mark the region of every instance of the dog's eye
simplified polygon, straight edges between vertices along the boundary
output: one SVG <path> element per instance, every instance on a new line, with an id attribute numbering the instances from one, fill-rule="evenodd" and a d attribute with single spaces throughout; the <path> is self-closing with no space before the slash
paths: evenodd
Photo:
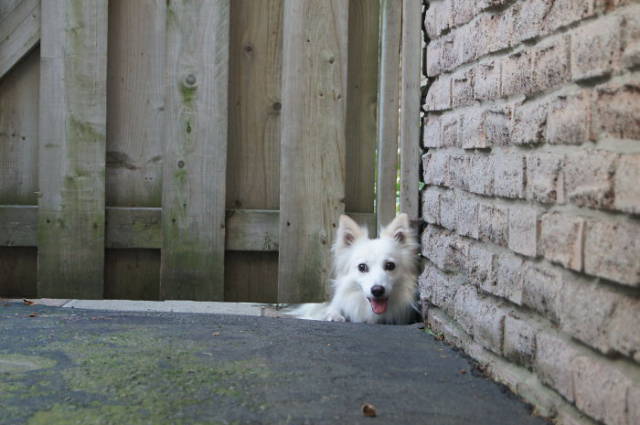
<path id="1" fill-rule="evenodd" d="M 390 261 L 386 261 L 384 265 L 384 270 L 391 271 L 395 269 L 395 263 Z"/>
<path id="2" fill-rule="evenodd" d="M 360 263 L 358 266 L 358 270 L 363 273 L 369 272 L 368 271 L 368 266 L 364 263 Z"/>

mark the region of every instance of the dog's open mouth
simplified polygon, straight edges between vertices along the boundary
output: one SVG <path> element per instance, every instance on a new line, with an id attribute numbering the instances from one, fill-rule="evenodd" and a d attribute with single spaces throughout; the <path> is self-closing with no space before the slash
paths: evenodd
<path id="1" fill-rule="evenodd" d="M 387 309 L 388 299 L 386 298 L 368 298 L 369 301 L 371 305 L 372 311 L 376 314 L 381 314 L 385 313 Z"/>

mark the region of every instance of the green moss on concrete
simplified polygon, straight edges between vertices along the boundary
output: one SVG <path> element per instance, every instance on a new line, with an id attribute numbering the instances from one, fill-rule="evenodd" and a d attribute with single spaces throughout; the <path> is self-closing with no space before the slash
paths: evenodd
<path id="1" fill-rule="evenodd" d="M 44 357 L 27 355 L 13 354 L 0 354 L 0 373 L 20 373 L 40 369 L 53 367 L 56 363 L 55 361 Z"/>
<path id="2" fill-rule="evenodd" d="M 26 406 L 36 396 L 40 401 L 29 413 L 29 424 L 133 424 L 144 423 L 165 424 L 198 423 L 196 417 L 211 417 L 205 423 L 214 423 L 217 406 L 226 404 L 239 405 L 250 411 L 258 411 L 266 407 L 257 400 L 254 390 L 264 388 L 272 376 L 264 361 L 258 358 L 239 360 L 216 359 L 207 340 L 201 343 L 190 340 L 172 339 L 157 334 L 151 329 L 138 328 L 134 331 L 121 326 L 115 332 L 78 334 L 41 346 L 41 352 L 54 353 L 69 360 L 69 364 L 59 369 L 55 377 L 64 387 L 63 392 L 69 396 L 62 402 L 59 396 L 52 396 L 61 389 L 41 388 L 36 391 L 18 380 L 0 383 L 0 405 Z M 29 356 L 31 363 L 45 367 L 56 363 L 44 357 Z M 13 418 L 24 417 L 24 412 L 12 411 Z"/>

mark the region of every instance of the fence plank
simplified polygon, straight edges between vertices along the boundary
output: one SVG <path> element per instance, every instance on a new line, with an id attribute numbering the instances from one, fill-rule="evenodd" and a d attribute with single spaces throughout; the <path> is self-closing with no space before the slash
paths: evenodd
<path id="1" fill-rule="evenodd" d="M 349 52 L 347 105 L 346 170 L 345 207 L 347 211 L 374 213 L 375 185 L 376 118 L 378 74 L 379 1 L 361 0 L 349 0 Z M 369 230 L 375 234 L 375 225 Z"/>
<path id="2" fill-rule="evenodd" d="M 161 263 L 161 299 L 223 300 L 224 291 L 224 249 L 225 185 L 227 142 L 227 101 L 229 38 L 229 0 L 220 0 L 201 2 L 190 2 L 186 0 L 175 0 L 168 5 L 167 50 L 167 73 L 168 83 L 166 131 L 163 182 L 163 247 Z"/>
<path id="3" fill-rule="evenodd" d="M 400 210 L 409 215 L 410 220 L 417 221 L 419 213 L 419 170 L 420 144 L 420 91 L 421 57 L 422 46 L 421 39 L 421 22 L 422 0 L 404 0 L 402 4 L 403 12 L 401 65 L 402 69 L 401 82 L 400 142 Z"/>
<path id="4" fill-rule="evenodd" d="M 164 121 L 166 30 L 166 0 L 109 0 L 109 51 L 107 88 L 108 92 L 106 202 L 107 206 L 134 207 L 161 207 L 162 189 L 162 168 Z M 124 299 L 134 297 L 157 300 L 159 292 L 160 253 L 141 249 L 107 249 L 105 256 L 105 297 Z M 107 222 L 107 243 L 111 227 Z"/>
<path id="5" fill-rule="evenodd" d="M 229 139 L 227 173 L 227 209 L 279 209 L 280 132 L 282 47 L 282 0 L 233 0 L 231 4 L 231 18 L 229 106 Z M 258 253 L 230 251 L 234 246 L 227 235 L 227 249 L 225 260 L 225 301 L 250 301 L 275 302 L 277 290 L 277 252 Z M 231 229 L 229 220 L 226 229 L 228 235 L 236 235 L 237 229 Z"/>
<path id="6" fill-rule="evenodd" d="M 0 79 L 37 44 L 40 38 L 40 0 L 23 0 L 15 6 L 15 8 L 0 19 Z"/>
<path id="7" fill-rule="evenodd" d="M 398 154 L 398 125 L 399 89 L 398 85 L 400 58 L 401 26 L 401 13 L 402 3 L 394 0 L 382 0 L 381 7 L 380 56 L 378 109 L 378 132 L 377 136 L 378 150 L 378 173 L 376 199 L 377 227 L 380 228 L 385 225 L 395 217 L 396 209 L 396 193 Z"/>
<path id="8" fill-rule="evenodd" d="M 286 0 L 284 11 L 283 84 L 283 101 L 280 206 L 280 242 L 278 296 L 279 302 L 299 302 L 325 299 L 327 295 L 330 266 L 330 247 L 339 216 L 344 210 L 346 110 L 347 74 L 348 5 L 346 1 L 337 0 L 317 2 L 310 0 Z"/>
<path id="9" fill-rule="evenodd" d="M 103 297 L 104 249 L 104 191 L 106 110 L 107 0 L 93 0 L 81 3 L 73 0 L 42 1 L 42 15 L 47 17 L 42 23 L 39 139 L 39 173 L 40 190 L 38 232 L 38 295 L 43 297 L 99 298 Z"/>

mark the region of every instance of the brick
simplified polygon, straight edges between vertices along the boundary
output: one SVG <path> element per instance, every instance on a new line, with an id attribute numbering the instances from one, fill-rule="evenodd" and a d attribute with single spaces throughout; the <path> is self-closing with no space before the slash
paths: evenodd
<path id="1" fill-rule="evenodd" d="M 593 100 L 589 92 L 583 91 L 576 95 L 568 96 L 560 96 L 553 105 L 548 115 L 548 119 L 546 131 L 546 138 L 550 144 L 563 144 L 580 145 L 592 139 L 591 131 L 591 106 Z"/>
<path id="2" fill-rule="evenodd" d="M 515 252 L 526 256 L 533 257 L 538 256 L 538 240 L 540 228 L 540 210 L 535 207 L 529 206 L 512 206 L 509 210 L 509 216 L 508 247 Z"/>
<path id="3" fill-rule="evenodd" d="M 633 359 L 635 362 L 640 363 L 640 332 L 638 332 L 638 327 L 640 323 L 640 298 L 634 297 L 620 296 L 612 317 L 608 324 L 607 329 L 608 346 L 615 351 Z"/>
<path id="4" fill-rule="evenodd" d="M 451 82 L 450 77 L 444 76 L 439 76 L 429 88 L 425 101 L 425 107 L 427 111 L 443 111 L 451 108 L 451 97 L 450 90 Z"/>
<path id="5" fill-rule="evenodd" d="M 615 196 L 614 205 L 616 209 L 633 214 L 640 214 L 640 154 L 621 155 L 616 171 L 614 188 Z"/>
<path id="6" fill-rule="evenodd" d="M 465 236 L 477 239 L 479 231 L 478 216 L 478 201 L 467 196 L 458 195 L 456 201 L 455 213 L 456 213 L 456 228 L 458 235 Z"/>
<path id="7" fill-rule="evenodd" d="M 573 80 L 581 80 L 609 75 L 619 66 L 621 46 L 621 35 L 622 21 L 620 17 L 614 16 L 607 16 L 576 28 L 571 35 L 572 45 L 572 57 L 571 62 L 572 76 Z"/>
<path id="8" fill-rule="evenodd" d="M 508 212 L 507 208 L 495 205 L 491 205 L 482 203 L 479 207 L 479 238 L 485 241 L 489 241 L 502 246 L 507 246 L 508 234 Z"/>
<path id="9" fill-rule="evenodd" d="M 503 355 L 509 360 L 519 365 L 526 367 L 530 367 L 535 356 L 536 344 L 536 334 L 538 330 L 538 326 L 531 321 L 514 313 L 505 316 L 504 329 L 504 340 Z"/>
<path id="10" fill-rule="evenodd" d="M 468 190 L 474 193 L 486 195 L 491 195 L 493 191 L 494 166 L 493 157 L 486 155 L 477 154 L 470 157 L 469 164 L 469 179 Z"/>
<path id="11" fill-rule="evenodd" d="M 640 65 L 640 6 L 636 6 L 629 8 L 623 17 L 624 33 L 622 60 L 622 65 L 626 68 L 634 68 Z"/>
<path id="12" fill-rule="evenodd" d="M 614 201 L 614 190 L 613 186 L 616 163 L 618 155 L 610 152 L 595 150 L 585 150 L 567 155 L 564 175 L 566 194 L 569 201 L 579 206 L 594 208 L 612 208 Z"/>
<path id="13" fill-rule="evenodd" d="M 463 281 L 460 276 L 450 275 L 446 274 L 432 266 L 427 266 L 419 279 L 419 285 L 421 298 L 427 299 L 430 303 L 443 309 L 448 314 L 453 315 L 453 301 L 458 288 L 462 285 Z"/>
<path id="14" fill-rule="evenodd" d="M 477 290 L 472 285 L 463 285 L 456 293 L 454 300 L 454 313 L 453 317 L 464 331 L 473 338 L 474 322 L 476 311 L 479 307 L 479 300 Z"/>
<path id="15" fill-rule="evenodd" d="M 492 287 L 482 287 L 482 289 L 495 295 L 505 298 L 518 305 L 522 305 L 523 282 L 523 266 L 524 262 L 521 258 L 513 254 L 505 253 L 499 256 L 497 262 L 497 274 L 496 285 Z"/>
<path id="16" fill-rule="evenodd" d="M 487 38 L 482 36 L 490 33 L 489 29 L 482 25 L 480 20 L 475 20 L 475 21 L 456 30 L 454 44 L 457 57 L 454 66 L 457 66 L 471 61 L 483 54 L 486 44 L 481 41 Z"/>
<path id="17" fill-rule="evenodd" d="M 509 47 L 509 43 L 513 32 L 513 21 L 505 14 L 497 14 L 487 13 L 479 16 L 475 23 L 477 39 L 483 41 L 477 44 L 476 53 L 476 57 L 482 56 Z"/>
<path id="18" fill-rule="evenodd" d="M 584 269 L 586 273 L 605 278 L 627 285 L 634 286 L 640 285 L 640 235 L 640 224 L 633 222 L 615 222 L 588 220 L 586 227 L 584 254 Z"/>
<path id="19" fill-rule="evenodd" d="M 583 255 L 582 250 L 584 235 L 585 220 L 582 218 L 556 212 L 552 212 L 543 215 L 541 219 L 541 233 L 540 242 L 542 255 L 549 260 L 560 264 L 565 267 L 578 271 L 582 270 L 583 260 Z"/>
<path id="20" fill-rule="evenodd" d="M 494 194 L 500 196 L 511 198 L 524 198 L 524 192 L 525 163 L 523 155 L 515 153 L 500 153 L 495 157 L 494 176 Z"/>
<path id="21" fill-rule="evenodd" d="M 485 100 L 497 98 L 500 96 L 500 62 L 496 60 L 491 60 L 489 61 L 482 62 L 476 66 L 475 71 L 476 78 L 474 80 L 474 98 L 478 100 Z"/>
<path id="22" fill-rule="evenodd" d="M 475 317 L 474 330 L 474 340 L 484 347 L 497 354 L 502 354 L 503 346 L 504 323 L 506 315 L 506 310 L 496 305 L 489 300 L 485 300 L 480 305 Z"/>
<path id="23" fill-rule="evenodd" d="M 426 10 L 424 23 L 427 34 L 430 39 L 435 39 L 449 28 L 450 12 L 450 1 L 446 0 L 445 1 L 435 2 L 431 2 L 429 8 Z"/>
<path id="24" fill-rule="evenodd" d="M 431 261 L 440 269 L 446 272 L 457 272 L 465 270 L 467 261 L 470 243 L 462 238 L 446 230 L 432 225 L 428 225 L 422 235 L 422 254 Z"/>
<path id="25" fill-rule="evenodd" d="M 611 354 L 614 350 L 608 342 L 609 330 L 609 323 L 621 297 L 616 293 L 586 279 L 567 273 L 563 279 L 563 287 L 558 304 L 563 307 L 559 310 L 560 320 L 560 325 L 563 331 L 606 354 Z"/>
<path id="26" fill-rule="evenodd" d="M 562 84 L 570 81 L 569 46 L 569 38 L 566 36 L 558 36 L 543 41 L 538 44 L 533 52 L 533 69 L 534 71 L 533 84 L 529 92 L 545 90 Z"/>
<path id="27" fill-rule="evenodd" d="M 546 0 L 527 0 L 529 1 L 518 3 L 519 11 L 514 27 L 514 33 L 516 34 L 519 41 L 526 41 L 538 37 L 542 32 L 545 17 L 549 9 L 549 2 Z"/>
<path id="28" fill-rule="evenodd" d="M 527 198 L 543 203 L 560 203 L 564 202 L 564 175 L 562 171 L 564 163 L 564 157 L 562 154 L 548 153 L 527 154 L 526 160 L 527 182 Z"/>
<path id="29" fill-rule="evenodd" d="M 435 187 L 431 186 L 427 186 L 422 193 L 422 217 L 424 221 L 430 224 L 440 224 L 440 191 Z"/>
<path id="30" fill-rule="evenodd" d="M 488 110 L 477 109 L 466 113 L 463 117 L 462 132 L 462 147 L 465 149 L 480 149 L 503 145 L 507 144 L 509 138 L 510 122 L 508 115 L 502 110 Z"/>
<path id="31" fill-rule="evenodd" d="M 514 117 L 511 130 L 511 143 L 518 145 L 531 145 L 543 143 L 545 139 L 545 130 L 547 122 L 548 111 L 549 107 L 547 103 L 532 103 L 528 102 L 516 107 L 514 111 Z"/>
<path id="32" fill-rule="evenodd" d="M 449 190 L 441 193 L 440 200 L 440 225 L 450 230 L 455 230 L 457 222 L 456 207 L 456 195 L 454 191 Z"/>
<path id="33" fill-rule="evenodd" d="M 437 148 L 442 146 L 441 125 L 441 121 L 440 117 L 430 114 L 424 120 L 423 143 L 423 148 Z"/>
<path id="34" fill-rule="evenodd" d="M 473 87 L 474 75 L 474 69 L 472 68 L 454 73 L 451 78 L 451 103 L 453 108 L 470 104 L 474 101 Z"/>
<path id="35" fill-rule="evenodd" d="M 597 90 L 597 96 L 594 117 L 594 132 L 601 136 L 608 135 L 619 138 L 640 140 L 640 83 L 628 83 L 623 85 L 602 87 Z"/>
<path id="36" fill-rule="evenodd" d="M 469 179 L 469 163 L 470 159 L 468 155 L 462 154 L 451 154 L 449 157 L 449 182 L 451 186 L 468 191 Z"/>
<path id="37" fill-rule="evenodd" d="M 563 281 L 559 272 L 553 268 L 537 264 L 528 264 L 523 271 L 523 287 L 522 304 L 536 311 L 546 318 L 556 323 L 559 322 L 560 307 L 559 300 L 563 285 Z"/>
<path id="38" fill-rule="evenodd" d="M 479 287 L 486 286 L 493 286 L 496 284 L 497 274 L 497 255 L 481 244 L 471 244 L 469 251 L 469 256 L 467 266 L 467 275 L 471 283 Z"/>
<path id="39" fill-rule="evenodd" d="M 458 290 L 455 297 L 454 302 L 455 319 L 468 334 L 472 335 L 474 340 L 484 347 L 492 351 L 497 354 L 501 354 L 502 348 L 504 321 L 507 311 L 503 308 L 497 305 L 488 299 L 483 299 L 479 297 L 474 287 L 469 285 L 465 285 Z"/>
<path id="40" fill-rule="evenodd" d="M 446 147 L 456 147 L 459 145 L 458 140 L 458 130 L 460 117 L 456 114 L 447 114 L 442 117 L 441 129 L 442 135 L 442 145 Z"/>
<path id="41" fill-rule="evenodd" d="M 501 86 L 502 96 L 510 96 L 516 94 L 528 93 L 532 92 L 533 85 L 532 58 L 530 54 L 526 51 L 519 51 L 509 55 L 503 59 L 502 66 Z"/>
<path id="42" fill-rule="evenodd" d="M 596 13 L 595 0 L 555 0 L 552 4 L 551 8 L 547 14 L 547 17 L 544 24 L 545 32 L 550 32 L 562 27 L 568 26 L 573 23 L 592 16 Z"/>
<path id="43" fill-rule="evenodd" d="M 444 62 L 449 59 L 449 55 L 446 51 L 447 47 L 449 47 L 453 40 L 451 36 L 445 36 L 445 37 L 433 40 L 428 43 L 426 47 L 426 53 L 425 57 L 426 65 L 426 75 L 429 77 L 436 77 L 440 75 L 446 67 Z"/>
<path id="44" fill-rule="evenodd" d="M 572 344 L 560 336 L 551 332 L 540 332 L 536 338 L 535 370 L 542 382 L 548 385 L 557 391 L 566 399 L 570 402 L 573 402 L 575 398 L 572 371 L 572 366 L 573 362 L 583 351 L 578 349 Z"/>
<path id="45" fill-rule="evenodd" d="M 423 162 L 423 179 L 426 184 L 444 185 L 448 184 L 448 169 L 449 157 L 447 153 L 442 151 L 430 151 L 422 156 Z"/>
<path id="46" fill-rule="evenodd" d="M 632 380 L 638 377 L 637 372 L 630 375 L 615 363 L 605 361 L 589 353 L 575 357 L 573 367 L 573 375 L 575 390 L 575 403 L 578 408 L 596 420 L 603 422 L 608 425 L 628 425 L 626 411 L 626 395 L 629 387 L 637 387 Z"/>
<path id="47" fill-rule="evenodd" d="M 452 26 L 459 26 L 469 22 L 475 15 L 479 11 L 477 8 L 474 0 L 451 0 L 451 9 L 450 22 Z"/>

